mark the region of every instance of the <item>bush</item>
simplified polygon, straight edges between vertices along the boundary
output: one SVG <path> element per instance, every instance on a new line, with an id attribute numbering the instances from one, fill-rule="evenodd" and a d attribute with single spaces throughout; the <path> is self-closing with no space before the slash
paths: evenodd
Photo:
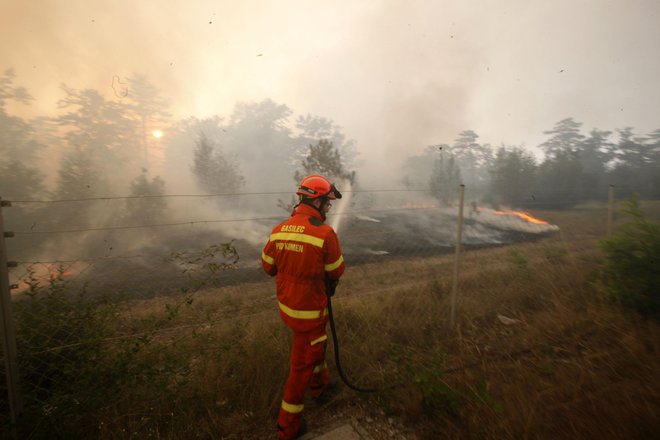
<path id="1" fill-rule="evenodd" d="M 15 315 L 21 389 L 24 405 L 17 427 L 20 438 L 84 438 L 99 430 L 99 416 L 116 410 L 125 402 L 142 401 L 150 398 L 153 406 L 154 396 L 172 395 L 168 387 L 185 376 L 187 365 L 170 355 L 167 341 L 157 342 L 149 331 L 125 338 L 118 336 L 120 311 L 118 306 L 88 295 L 84 288 L 78 292 L 64 280 L 61 269 L 52 275 L 48 285 L 40 285 L 33 273 L 29 274 L 27 282 L 30 286 L 25 298 L 16 302 L 13 309 Z"/>
<path id="2" fill-rule="evenodd" d="M 623 212 L 632 218 L 620 227 L 615 234 L 600 241 L 600 247 L 605 251 L 606 256 L 600 281 L 603 289 L 611 296 L 621 301 L 624 305 L 635 309 L 641 313 L 652 316 L 658 319 L 660 315 L 660 252 L 660 224 L 646 219 L 639 206 L 637 196 L 624 203 Z"/>
<path id="3" fill-rule="evenodd" d="M 80 293 L 72 293 L 62 278 L 62 269 L 52 275 L 48 286 L 40 286 L 32 275 L 26 299 L 16 302 L 14 311 L 17 327 L 17 345 L 19 349 L 19 368 L 25 406 L 19 429 L 23 433 L 38 437 L 47 433 L 55 439 L 77 434 L 72 427 L 79 425 L 86 410 L 106 404 L 105 396 L 97 396 L 99 366 L 106 361 L 107 355 L 103 348 L 102 341 L 109 336 L 114 315 L 113 308 L 101 302 L 89 300 L 83 289 Z"/>
<path id="4" fill-rule="evenodd" d="M 87 438 L 98 435 L 114 438 L 114 433 L 125 430 L 135 436 L 156 427 L 162 434 L 173 427 L 173 408 L 188 403 L 194 390 L 188 388 L 193 363 L 190 359 L 196 336 L 194 329 L 189 332 L 180 329 L 182 316 L 191 317 L 183 310 L 192 304 L 194 293 L 208 284 L 218 272 L 233 269 L 238 261 L 238 253 L 231 242 L 211 246 L 199 253 L 183 252 L 172 256 L 188 277 L 191 285 L 184 293 L 147 316 L 129 322 L 125 318 L 132 303 L 109 302 L 109 296 L 99 291 L 88 293 L 85 286 L 80 286 L 65 279 L 62 267 L 53 272 L 46 283 L 31 266 L 24 281 L 29 287 L 13 305 L 15 319 L 21 394 L 25 406 L 16 426 L 19 438 Z M 11 431 L 8 418 L 1 415 L 9 405 L 0 399 L 0 440 Z M 1 382 L 0 397 L 8 392 Z M 164 332 L 171 328 L 180 328 L 175 332 Z"/>

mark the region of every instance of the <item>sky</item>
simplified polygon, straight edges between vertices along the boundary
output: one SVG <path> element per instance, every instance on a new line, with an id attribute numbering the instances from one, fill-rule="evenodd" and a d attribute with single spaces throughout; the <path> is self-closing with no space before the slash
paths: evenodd
<path id="1" fill-rule="evenodd" d="M 77 89 L 92 87 L 111 97 L 114 77 L 125 78 L 135 73 L 145 74 L 172 104 L 172 114 L 181 117 L 228 116 L 237 102 L 257 102 L 268 98 L 291 108 L 296 115 L 312 114 L 332 119 L 350 139 L 354 139 L 364 167 L 373 171 L 399 166 L 404 157 L 422 152 L 427 145 L 452 142 L 461 130 L 475 130 L 483 143 L 535 147 L 547 137 L 543 133 L 568 116 L 582 123 L 585 133 L 594 128 L 611 130 L 631 126 L 640 135 L 660 128 L 660 2 L 656 0 L 569 0 L 358 1 L 272 0 L 215 1 L 175 0 L 0 0 L 0 69 L 14 68 L 17 84 L 26 87 L 35 100 L 31 106 L 9 109 L 21 116 L 54 114 L 62 83 Z"/>

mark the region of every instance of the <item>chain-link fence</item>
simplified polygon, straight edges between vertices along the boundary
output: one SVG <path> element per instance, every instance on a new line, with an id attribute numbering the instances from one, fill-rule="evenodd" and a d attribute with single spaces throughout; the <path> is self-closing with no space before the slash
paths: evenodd
<path id="1" fill-rule="evenodd" d="M 92 225 L 83 228 L 51 227 L 42 230 L 30 211 L 5 222 L 5 230 L 14 229 L 14 238 L 7 238 L 7 259 L 16 263 L 7 272 L 18 358 L 10 361 L 3 350 L 3 375 L 14 361 L 19 371 L 10 393 L 17 393 L 19 430 L 25 437 L 39 437 L 49 433 L 58 438 L 96 432 L 101 437 L 131 437 L 131 428 L 137 436 L 161 437 L 164 432 L 187 432 L 176 412 L 194 412 L 210 419 L 192 437 L 205 437 L 204 429 L 231 432 L 231 427 L 251 419 L 258 410 L 275 412 L 287 362 L 287 334 L 278 319 L 274 282 L 260 269 L 260 254 L 272 227 L 288 215 L 283 211 L 264 209 L 264 199 L 275 205 L 278 196 L 265 194 L 254 211 L 225 209 L 215 218 L 182 218 L 150 224 Z M 410 333 L 450 333 L 450 296 L 458 285 L 458 317 L 470 312 L 471 299 L 462 298 L 467 290 L 487 298 L 487 285 L 470 285 L 477 279 L 505 277 L 503 267 L 513 267 L 518 278 L 501 280 L 513 286 L 524 282 L 537 265 L 558 263 L 566 271 L 573 260 L 590 254 L 594 241 L 607 235 L 614 204 L 605 194 L 602 201 L 563 211 L 492 209 L 471 201 L 468 191 L 461 220 L 458 206 L 440 206 L 426 191 L 361 191 L 336 201 L 327 220 L 338 232 L 347 268 L 334 300 L 345 364 L 358 384 L 391 379 L 389 369 L 404 357 L 427 356 L 420 350 L 408 349 Z M 363 335 L 378 333 L 384 319 L 397 321 L 392 327 L 384 326 L 387 348 L 361 340 Z M 519 320 L 506 305 L 511 298 L 499 298 L 501 319 Z M 2 412 L 9 415 L 8 389 L 2 388 Z M 561 284 L 562 280 L 540 276 L 533 283 Z M 462 252 L 459 261 L 455 243 L 460 229 Z M 23 207 L 20 201 L 4 209 L 5 219 L 9 210 Z M 10 427 L 8 415 L 1 422 Z"/>

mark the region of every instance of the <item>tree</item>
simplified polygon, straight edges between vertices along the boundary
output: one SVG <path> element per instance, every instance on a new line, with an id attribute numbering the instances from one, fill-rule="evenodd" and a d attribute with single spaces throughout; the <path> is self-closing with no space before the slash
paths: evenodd
<path id="1" fill-rule="evenodd" d="M 489 145 L 483 145 L 477 142 L 478 136 L 473 130 L 466 130 L 459 133 L 459 137 L 455 140 L 453 145 L 449 149 L 459 168 L 467 186 L 474 189 L 485 185 L 488 177 L 488 166 L 492 159 L 492 151 Z"/>
<path id="2" fill-rule="evenodd" d="M 657 163 L 660 158 L 660 129 L 657 129 L 648 136 L 648 140 L 652 146 L 651 151 L 653 156 L 653 160 Z"/>
<path id="3" fill-rule="evenodd" d="M 15 75 L 12 69 L 7 69 L 0 78 L 0 196 L 6 199 L 28 199 L 37 198 L 45 193 L 42 173 L 34 166 L 29 166 L 36 161 L 35 154 L 42 146 L 33 139 L 34 131 L 32 126 L 21 118 L 9 115 L 6 111 L 6 106 L 9 101 L 13 101 L 28 105 L 33 99 L 23 87 L 14 86 Z"/>
<path id="4" fill-rule="evenodd" d="M 630 196 L 635 193 L 643 197 L 660 197 L 660 161 L 657 139 L 653 133 L 650 137 L 636 137 L 630 127 L 618 130 L 620 138 L 615 148 L 615 165 L 610 174 L 613 182 L 617 187 L 617 193 L 623 196 Z"/>
<path id="5" fill-rule="evenodd" d="M 542 206 L 560 208 L 572 206 L 583 199 L 582 176 L 583 167 L 581 163 L 574 153 L 567 151 L 558 151 L 553 157 L 545 160 L 538 168 L 537 181 L 537 185 L 534 191 L 534 197 L 537 204 Z"/>
<path id="6" fill-rule="evenodd" d="M 21 161 L 15 160 L 0 160 L 0 195 L 3 199 L 12 200 L 26 200 L 38 198 L 46 194 L 46 191 L 43 182 L 43 175 L 38 169 L 26 166 Z"/>
<path id="7" fill-rule="evenodd" d="M 66 112 L 57 118 L 57 122 L 65 132 L 65 139 L 72 145 L 97 151 L 116 150 L 129 145 L 136 133 L 135 126 L 129 117 L 127 107 L 119 103 L 105 99 L 99 92 L 93 89 L 77 90 L 62 84 L 61 88 L 66 96 L 58 101 L 58 108 Z"/>
<path id="8" fill-rule="evenodd" d="M 613 145 L 608 139 L 612 132 L 593 129 L 590 133 L 589 137 L 583 140 L 580 144 L 580 148 L 577 153 L 582 167 L 581 186 L 583 190 L 583 197 L 586 199 L 601 199 L 605 193 L 605 179 L 607 168 L 607 164 L 614 158 L 613 149 Z"/>
<path id="9" fill-rule="evenodd" d="M 262 191 L 264 187 L 264 177 L 267 176 L 269 188 L 289 188 L 292 174 L 296 163 L 290 160 L 297 144 L 287 123 L 292 111 L 287 106 L 278 104 L 269 99 L 256 103 L 240 103 L 236 105 L 227 125 L 223 126 L 223 135 L 222 140 L 224 148 L 227 153 L 235 156 L 241 165 L 241 170 L 246 179 L 246 190 L 251 191 Z"/>
<path id="10" fill-rule="evenodd" d="M 20 118 L 9 115 L 6 111 L 6 106 L 9 101 L 12 101 L 28 105 L 33 99 L 28 93 L 25 88 L 14 85 L 14 81 L 15 75 L 12 69 L 7 69 L 0 77 L 0 154 L 3 160 L 8 160 L 19 161 L 25 164 L 32 162 L 35 158 L 35 154 L 41 146 L 33 139 L 34 131 L 31 125 Z"/>
<path id="11" fill-rule="evenodd" d="M 9 68 L 0 77 L 0 196 L 5 200 L 27 200 L 44 198 L 49 195 L 44 184 L 44 176 L 37 164 L 39 150 L 44 146 L 34 139 L 36 132 L 32 123 L 7 113 L 6 107 L 9 102 L 21 103 L 28 106 L 33 99 L 28 93 L 25 88 L 14 85 L 15 73 Z M 33 226 L 43 223 L 42 219 L 50 214 L 44 205 L 27 204 L 16 204 L 10 209 L 6 210 L 5 217 L 6 224 L 10 226 L 20 224 Z M 14 251 L 26 258 L 39 247 L 45 236 L 33 235 L 21 240 L 15 246 Z"/>
<path id="12" fill-rule="evenodd" d="M 649 167 L 651 171 L 651 180 L 650 184 L 653 189 L 653 198 L 660 198 L 660 128 L 651 133 L 648 137 L 648 141 L 650 145 L 651 149 L 649 153 L 650 159 Z"/>
<path id="13" fill-rule="evenodd" d="M 165 195 L 165 183 L 158 175 L 150 180 L 148 178 L 147 169 L 143 168 L 140 175 L 131 181 L 130 186 L 130 195 L 138 198 L 132 198 L 126 199 L 126 211 L 128 220 L 135 222 L 153 223 L 163 218 L 167 207 L 167 202 L 165 198 L 159 196 Z"/>
<path id="14" fill-rule="evenodd" d="M 590 184 L 583 174 L 584 166 L 580 158 L 583 151 L 585 137 L 579 132 L 582 125 L 571 118 L 567 118 L 558 122 L 553 129 L 543 132 L 551 137 L 538 146 L 545 152 L 545 159 L 539 167 L 538 172 L 537 186 L 535 190 L 535 195 L 537 203 L 548 206 L 561 207 L 567 207 L 585 199 L 585 185 Z"/>
<path id="15" fill-rule="evenodd" d="M 452 206 L 457 188 L 461 183 L 461 171 L 457 164 L 455 159 L 452 154 L 441 150 L 439 156 L 435 158 L 433 168 L 429 182 L 430 194 L 445 205 Z"/>
<path id="16" fill-rule="evenodd" d="M 580 149 L 580 145 L 585 138 L 580 132 L 580 128 L 582 124 L 575 121 L 571 118 L 567 118 L 558 122 L 553 129 L 542 133 L 552 137 L 538 146 L 545 152 L 546 159 L 553 159 L 557 157 L 561 154 L 571 156 L 575 156 Z"/>
<path id="17" fill-rule="evenodd" d="M 305 176 L 312 174 L 321 174 L 333 181 L 340 179 L 348 181 L 352 188 L 356 180 L 356 175 L 355 171 L 348 171 L 340 153 L 330 140 L 322 139 L 315 144 L 309 144 L 307 153 L 301 160 L 302 170 L 296 170 L 294 174 L 294 179 L 297 185 Z M 278 198 L 278 206 L 287 212 L 291 212 L 296 203 L 296 198 L 292 197 L 290 202 L 286 202 Z"/>
<path id="18" fill-rule="evenodd" d="M 160 95 L 159 89 L 152 84 L 144 75 L 135 74 L 128 79 L 128 89 L 125 98 L 125 104 L 130 111 L 130 118 L 135 120 L 137 124 L 143 156 L 142 161 L 144 167 L 149 168 L 150 164 L 153 160 L 150 157 L 150 152 L 154 147 L 152 133 L 156 130 L 160 130 L 169 125 L 170 114 L 167 110 L 169 106 L 169 102 Z"/>
<path id="19" fill-rule="evenodd" d="M 268 130 L 275 129 L 290 133 L 290 129 L 287 126 L 287 121 L 293 112 L 285 105 L 280 105 L 269 99 L 256 103 L 255 102 L 249 103 L 244 102 L 236 104 L 230 119 L 230 124 L 238 128 L 241 125 L 247 125 L 253 128 L 259 128 Z"/>
<path id="20" fill-rule="evenodd" d="M 298 158 L 306 156 L 307 152 L 307 146 L 321 139 L 325 139 L 331 142 L 336 148 L 341 155 L 343 165 L 347 168 L 352 168 L 357 154 L 353 140 L 347 140 L 340 127 L 334 124 L 331 120 L 321 117 L 308 114 L 305 116 L 298 116 L 295 126 L 300 132 L 297 138 L 299 146 L 294 153 L 294 162 Z"/>
<path id="21" fill-rule="evenodd" d="M 618 164 L 638 170 L 643 168 L 648 164 L 653 163 L 653 147 L 651 143 L 647 143 L 643 137 L 635 136 L 632 127 L 628 127 L 618 130 L 619 136 L 619 141 L 616 146 L 615 153 Z"/>
<path id="22" fill-rule="evenodd" d="M 169 126 L 167 133 L 162 139 L 165 150 L 162 175 L 167 176 L 167 182 L 169 191 L 182 193 L 198 191 L 200 187 L 194 171 L 195 151 L 200 137 L 200 133 L 204 133 L 209 143 L 213 145 L 221 145 L 226 134 L 222 124 L 223 120 L 217 116 L 201 119 L 192 117 L 180 120 Z M 190 165 L 182 167 L 182 163 Z"/>
<path id="23" fill-rule="evenodd" d="M 15 100 L 26 104 L 33 99 L 24 87 L 16 86 L 13 85 L 15 73 L 12 69 L 6 69 L 0 77 L 0 107 L 4 108 L 6 104 L 7 100 Z"/>
<path id="24" fill-rule="evenodd" d="M 57 199 L 69 199 L 90 198 L 102 194 L 105 187 L 102 176 L 97 172 L 97 168 L 94 162 L 93 153 L 89 150 L 78 147 L 71 152 L 65 155 L 62 160 L 58 175 L 56 193 Z"/>
<path id="25" fill-rule="evenodd" d="M 112 188 L 121 188 L 120 192 L 125 192 L 124 187 L 126 183 L 125 173 L 137 172 L 139 163 L 135 158 L 137 126 L 131 118 L 127 107 L 120 103 L 107 100 L 97 91 L 92 89 L 76 90 L 63 85 L 62 89 L 66 96 L 58 102 L 58 107 L 66 111 L 55 119 L 63 133 L 68 148 L 72 149 L 71 157 L 84 153 L 88 161 L 88 165 L 97 167 L 90 173 L 96 173 L 107 178 L 110 185 L 107 189 Z M 119 174 L 118 170 L 124 171 Z"/>
<path id="26" fill-rule="evenodd" d="M 195 177 L 200 188 L 210 194 L 219 193 L 236 192 L 244 183 L 244 179 L 238 169 L 238 165 L 229 161 L 216 150 L 216 145 L 208 138 L 204 132 L 200 132 L 194 153 L 194 159 L 192 170 Z"/>
<path id="27" fill-rule="evenodd" d="M 402 177 L 401 181 L 404 187 L 411 189 L 416 189 L 427 188 L 430 181 L 435 161 L 440 150 L 447 151 L 448 147 L 445 143 L 441 145 L 435 145 L 427 146 L 421 155 L 410 156 L 405 161 L 402 168 Z"/>
<path id="28" fill-rule="evenodd" d="M 332 142 L 326 139 L 322 139 L 315 145 L 310 144 L 307 156 L 303 158 L 301 165 L 304 171 L 296 171 L 294 176 L 295 182 L 300 182 L 306 175 L 313 174 L 321 174 L 333 180 L 342 179 L 349 181 L 352 185 L 355 181 L 355 172 L 346 170 L 341 155 Z"/>
<path id="29" fill-rule="evenodd" d="M 619 299 L 625 305 L 635 308 L 640 312 L 660 319 L 660 272 L 657 265 L 660 260 L 660 224 L 646 219 L 639 206 L 638 197 L 633 197 L 624 204 L 624 212 L 630 218 L 613 235 L 603 240 L 599 243 L 606 255 L 600 280 L 602 288 L 613 297 Z"/>
<path id="30" fill-rule="evenodd" d="M 497 203 L 503 203 L 512 206 L 518 206 L 531 201 L 531 192 L 535 184 L 536 172 L 536 165 L 534 157 L 529 153 L 519 147 L 509 149 L 502 147 L 498 150 L 490 170 L 492 186 L 491 185 L 492 198 Z"/>
<path id="31" fill-rule="evenodd" d="M 103 174 L 99 173 L 99 166 L 95 163 L 97 159 L 91 150 L 78 147 L 65 154 L 61 161 L 57 176 L 56 187 L 54 196 L 58 200 L 69 200 L 90 199 L 107 194 L 108 186 Z M 49 217 L 46 222 L 57 227 L 87 227 L 91 224 L 92 214 L 96 205 L 91 200 L 78 203 L 73 210 L 69 204 L 57 204 L 51 208 Z"/>

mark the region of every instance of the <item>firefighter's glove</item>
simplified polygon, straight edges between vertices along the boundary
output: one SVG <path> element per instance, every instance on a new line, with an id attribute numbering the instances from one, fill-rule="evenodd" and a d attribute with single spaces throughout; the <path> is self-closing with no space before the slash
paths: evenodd
<path id="1" fill-rule="evenodd" d="M 339 280 L 328 280 L 327 287 L 327 295 L 330 297 L 334 296 L 336 288 L 339 282 Z"/>

